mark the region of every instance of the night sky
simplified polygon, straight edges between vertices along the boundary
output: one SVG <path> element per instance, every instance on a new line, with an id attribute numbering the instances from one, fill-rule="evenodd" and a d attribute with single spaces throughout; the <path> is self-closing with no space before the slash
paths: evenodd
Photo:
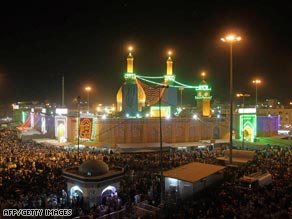
<path id="1" fill-rule="evenodd" d="M 123 82 L 123 74 L 126 70 L 127 47 L 131 44 L 134 48 L 134 73 L 150 76 L 163 76 L 166 72 L 167 50 L 173 50 L 174 72 L 177 80 L 183 83 L 194 85 L 200 82 L 200 72 L 207 71 L 207 81 L 213 88 L 212 98 L 228 102 L 229 94 L 229 47 L 219 39 L 232 31 L 242 37 L 242 41 L 234 46 L 234 92 L 246 92 L 251 94 L 253 99 L 255 95 L 255 88 L 251 82 L 256 76 L 264 82 L 258 88 L 258 99 L 277 98 L 284 103 L 291 102 L 292 60 L 291 7 L 283 1 L 226 1 L 114 1 L 98 1 L 74 1 L 10 1 L 10 3 L 1 3 L 0 26 L 0 103 L 37 100 L 43 102 L 47 100 L 61 104 L 61 89 L 62 75 L 65 79 L 65 103 L 70 106 L 76 96 L 86 99 L 85 85 L 91 85 L 93 89 L 90 98 L 92 102 L 115 103 L 117 91 Z M 183 92 L 184 102 L 194 104 L 194 92 L 187 90 Z"/>

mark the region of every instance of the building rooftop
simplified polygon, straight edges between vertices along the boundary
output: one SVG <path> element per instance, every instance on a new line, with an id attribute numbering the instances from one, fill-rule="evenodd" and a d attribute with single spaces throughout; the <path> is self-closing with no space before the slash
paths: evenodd
<path id="1" fill-rule="evenodd" d="M 164 177 L 168 177 L 181 180 L 186 181 L 193 183 L 198 181 L 215 173 L 224 169 L 225 167 L 223 166 L 207 164 L 197 162 L 193 162 L 188 164 L 166 171 L 163 172 Z"/>

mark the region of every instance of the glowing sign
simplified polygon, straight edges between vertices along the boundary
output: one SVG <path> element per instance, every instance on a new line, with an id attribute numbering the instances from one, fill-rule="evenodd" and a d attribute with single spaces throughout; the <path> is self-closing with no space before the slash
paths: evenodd
<path id="1" fill-rule="evenodd" d="M 56 114 L 60 115 L 67 114 L 68 114 L 68 109 L 66 108 L 56 108 Z"/>
<path id="2" fill-rule="evenodd" d="M 238 111 L 239 114 L 249 114 L 256 113 L 256 108 L 239 108 Z"/>
<path id="3" fill-rule="evenodd" d="M 243 139 L 243 135 L 246 141 L 253 142 L 257 134 L 257 117 L 254 113 L 253 115 L 240 115 L 239 120 L 239 135 L 240 139 Z"/>

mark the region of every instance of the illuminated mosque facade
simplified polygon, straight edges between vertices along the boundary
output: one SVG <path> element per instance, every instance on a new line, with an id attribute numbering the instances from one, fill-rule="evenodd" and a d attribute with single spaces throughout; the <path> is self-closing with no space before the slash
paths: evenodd
<path id="1" fill-rule="evenodd" d="M 173 72 L 173 61 L 170 52 L 166 61 L 166 74 L 155 78 L 159 80 L 158 83 L 150 80 L 151 77 L 134 73 L 134 56 L 131 48 L 127 57 L 127 70 L 124 76 L 124 82 L 118 90 L 116 97 L 118 114 L 113 118 L 104 119 L 92 113 L 71 111 L 67 109 L 57 109 L 54 115 L 49 114 L 45 111 L 39 112 L 32 111 L 27 114 L 26 121 L 23 117 L 23 124 L 17 128 L 23 133 L 25 130 L 32 129 L 39 130 L 42 136 L 51 137 L 57 139 L 59 143 L 65 143 L 70 142 L 74 144 L 79 141 L 82 145 L 94 146 L 109 145 L 113 147 L 118 144 L 145 143 L 156 143 L 160 141 L 160 135 L 163 134 L 163 141 L 167 143 L 198 142 L 202 140 L 229 139 L 229 120 L 228 116 L 217 117 L 211 115 L 211 89 L 205 79 L 205 73 L 202 74 L 202 81 L 197 86 L 187 85 L 176 80 L 176 76 Z M 258 116 L 256 109 L 250 110 L 246 108 L 235 113 L 234 126 L 234 138 L 254 142 L 257 136 L 269 136 L 276 135 L 279 128 L 279 116 Z M 178 89 L 189 89 L 195 93 L 194 98 L 197 104 L 196 113 L 196 117 L 187 116 L 183 117 L 176 114 L 178 107 Z"/>
<path id="2" fill-rule="evenodd" d="M 192 88 L 197 92 L 197 96 L 195 98 L 197 102 L 198 111 L 203 117 L 211 117 L 211 110 L 210 103 L 212 96 L 210 95 L 211 91 L 203 76 L 203 80 L 199 86 L 195 86 L 183 85 L 175 80 L 176 77 L 173 73 L 173 61 L 171 56 L 171 52 L 168 53 L 168 57 L 166 63 L 166 74 L 162 77 L 160 82 L 155 82 L 145 79 L 150 77 L 139 75 L 134 72 L 134 59 L 131 46 L 127 59 L 127 71 L 124 75 L 125 80 L 123 84 L 119 89 L 116 96 L 117 104 L 117 111 L 121 113 L 122 116 L 127 117 L 137 117 L 145 115 L 146 111 L 150 110 L 150 117 L 159 117 L 161 112 L 161 117 L 171 117 L 176 112 L 178 105 L 178 91 L 177 93 L 178 88 Z M 146 83 L 144 81 L 152 83 L 152 86 Z"/>

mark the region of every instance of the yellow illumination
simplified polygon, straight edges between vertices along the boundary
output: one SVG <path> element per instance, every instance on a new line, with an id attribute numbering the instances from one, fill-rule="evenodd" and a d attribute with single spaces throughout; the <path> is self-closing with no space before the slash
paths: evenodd
<path id="1" fill-rule="evenodd" d="M 243 93 L 239 93 L 235 96 L 240 97 L 250 97 L 250 94 Z"/>
<path id="2" fill-rule="evenodd" d="M 86 88 L 85 86 L 85 90 L 89 92 L 90 90 L 91 92 L 91 87 L 87 86 Z"/>
<path id="3" fill-rule="evenodd" d="M 173 73 L 172 65 L 173 63 L 171 57 L 172 51 L 169 50 L 168 53 L 169 56 L 167 60 L 167 75 L 172 75 Z"/>
<path id="4" fill-rule="evenodd" d="M 237 36 L 233 34 L 229 35 L 223 38 L 221 38 L 221 41 L 226 42 L 232 42 L 230 43 L 237 41 L 241 41 L 241 37 L 239 36 Z"/>
<path id="5" fill-rule="evenodd" d="M 133 73 L 133 66 L 134 62 L 133 64 L 134 59 L 131 52 L 132 52 L 133 48 L 134 47 L 130 46 L 128 47 L 129 53 L 129 54 L 127 58 L 127 73 Z"/>
<path id="6" fill-rule="evenodd" d="M 261 82 L 261 80 L 257 79 L 256 79 L 251 82 L 254 84 L 260 84 Z"/>

